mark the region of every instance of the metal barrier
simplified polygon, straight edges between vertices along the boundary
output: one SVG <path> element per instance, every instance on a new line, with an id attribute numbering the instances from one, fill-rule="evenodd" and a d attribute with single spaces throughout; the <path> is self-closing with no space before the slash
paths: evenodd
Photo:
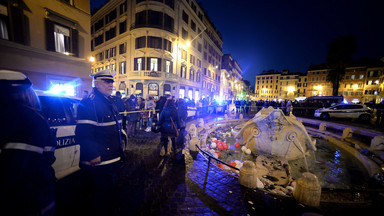
<path id="1" fill-rule="evenodd" d="M 196 146 L 202 154 L 207 155 L 208 157 L 208 164 L 212 163 L 211 162 L 211 159 L 213 159 L 220 163 L 221 163 L 229 167 L 238 171 L 240 171 L 240 169 L 238 169 L 238 168 L 226 163 L 227 162 L 224 162 L 216 158 L 210 154 L 201 149 L 197 144 Z"/>

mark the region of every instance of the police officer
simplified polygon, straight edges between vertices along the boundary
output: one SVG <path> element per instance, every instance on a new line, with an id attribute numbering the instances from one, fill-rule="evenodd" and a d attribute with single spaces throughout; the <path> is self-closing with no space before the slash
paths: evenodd
<path id="1" fill-rule="evenodd" d="M 49 126 L 43 116 L 38 113 L 40 106 L 39 101 L 34 91 L 31 87 L 33 83 L 21 72 L 0 70 L 0 99 L 1 103 L 0 110 L 1 115 L 0 128 L 0 215 L 55 215 L 55 209 L 54 192 L 55 174 L 52 165 L 55 160 L 54 153 L 56 142 L 55 131 L 51 133 Z"/>
<path id="2" fill-rule="evenodd" d="M 116 185 L 115 178 L 115 174 L 118 163 L 123 156 L 121 136 L 121 122 L 119 113 L 111 96 L 113 88 L 113 77 L 116 72 L 110 68 L 90 75 L 93 79 L 93 91 L 88 98 L 82 100 L 78 108 L 78 122 L 76 128 L 76 139 L 80 146 L 80 166 L 88 176 L 93 186 L 93 215 L 113 215 L 115 212 Z"/>

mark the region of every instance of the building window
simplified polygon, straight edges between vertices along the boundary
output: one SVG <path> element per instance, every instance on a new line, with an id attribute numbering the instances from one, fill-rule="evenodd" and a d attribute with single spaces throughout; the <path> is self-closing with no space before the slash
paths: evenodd
<path id="1" fill-rule="evenodd" d="M 150 70 L 153 71 L 158 71 L 158 59 L 156 58 L 150 58 Z"/>
<path id="2" fill-rule="evenodd" d="M 55 47 L 55 51 L 58 52 L 68 54 L 70 51 L 70 29 L 66 27 L 55 24 L 54 27 L 54 31 Z"/>
<path id="3" fill-rule="evenodd" d="M 109 30 L 105 32 L 105 41 L 107 41 L 115 37 L 116 35 L 116 27 L 115 27 L 113 28 L 112 28 Z"/>
<path id="4" fill-rule="evenodd" d="M 182 18 L 185 23 L 188 24 L 189 18 L 188 14 L 183 10 L 182 14 Z"/>
<path id="5" fill-rule="evenodd" d="M 186 78 L 186 66 L 182 65 L 181 68 L 180 77 L 182 78 Z"/>
<path id="6" fill-rule="evenodd" d="M 195 73 L 193 69 L 190 69 L 189 79 L 193 81 L 194 81 L 195 75 Z"/>
<path id="7" fill-rule="evenodd" d="M 137 97 L 142 97 L 143 95 L 143 84 L 141 83 L 136 83 L 136 88 L 135 92 L 134 92 Z"/>
<path id="8" fill-rule="evenodd" d="M 114 10 L 110 12 L 110 13 L 105 16 L 105 23 L 107 24 L 113 20 L 117 17 L 116 9 L 114 9 Z"/>
<path id="9" fill-rule="evenodd" d="M 0 5 L 0 38 L 2 39 L 9 40 L 8 29 L 8 14 L 7 7 L 4 5 Z"/>
<path id="10" fill-rule="evenodd" d="M 159 85 L 156 83 L 149 83 L 148 86 L 148 94 L 151 95 L 157 96 L 159 93 Z"/>
<path id="11" fill-rule="evenodd" d="M 187 40 L 188 36 L 188 32 L 183 28 L 182 29 L 182 38 L 185 40 Z"/>
<path id="12" fill-rule="evenodd" d="M 97 46 L 103 43 L 104 41 L 104 35 L 102 34 L 98 36 L 95 38 L 95 46 Z"/>
<path id="13" fill-rule="evenodd" d="M 183 50 L 185 49 L 180 48 L 181 58 L 181 59 L 186 60 L 187 60 L 187 51 Z"/>
<path id="14" fill-rule="evenodd" d="M 121 61 L 123 62 L 120 62 L 119 66 L 120 74 L 126 74 L 126 61 Z"/>
<path id="15" fill-rule="evenodd" d="M 164 95 L 171 95 L 171 86 L 168 84 L 164 84 L 163 88 L 164 90 Z"/>
<path id="16" fill-rule="evenodd" d="M 119 54 L 123 54 L 126 53 L 126 43 L 123 43 L 119 45 Z"/>
<path id="17" fill-rule="evenodd" d="M 172 52 L 172 42 L 166 39 L 164 39 L 163 42 L 164 42 L 164 46 L 163 49 L 168 51 L 171 52 Z"/>
<path id="18" fill-rule="evenodd" d="M 147 41 L 147 47 L 151 48 L 162 49 L 162 38 L 158 37 L 156 37 L 148 36 Z"/>
<path id="19" fill-rule="evenodd" d="M 165 72 L 170 73 L 172 73 L 172 68 L 173 66 L 171 61 L 167 60 L 165 60 Z"/>
<path id="20" fill-rule="evenodd" d="M 127 31 L 127 24 L 126 20 L 122 22 L 119 24 L 119 34 L 121 34 Z"/>
<path id="21" fill-rule="evenodd" d="M 144 70 L 144 67 L 143 67 L 145 59 L 144 57 L 139 57 L 141 58 L 135 58 L 134 61 L 134 69 L 135 71 L 139 71 Z"/>
<path id="22" fill-rule="evenodd" d="M 179 91 L 179 98 L 184 98 L 185 96 L 185 88 L 180 88 Z"/>
<path id="23" fill-rule="evenodd" d="M 104 26 L 104 18 L 103 18 L 99 20 L 95 23 L 95 25 L 94 26 L 96 27 L 94 27 L 95 31 L 96 32 Z"/>
<path id="24" fill-rule="evenodd" d="M 196 24 L 192 19 L 191 22 L 191 29 L 196 32 Z"/>
<path id="25" fill-rule="evenodd" d="M 146 37 L 144 36 L 142 37 L 136 38 L 135 47 L 136 49 L 145 48 L 146 46 Z"/>
<path id="26" fill-rule="evenodd" d="M 120 15 L 126 12 L 127 10 L 127 1 L 126 1 L 121 4 L 120 5 Z"/>

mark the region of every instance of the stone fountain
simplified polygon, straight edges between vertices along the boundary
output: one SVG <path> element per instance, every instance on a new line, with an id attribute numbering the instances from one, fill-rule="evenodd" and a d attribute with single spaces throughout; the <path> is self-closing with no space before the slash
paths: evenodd
<path id="1" fill-rule="evenodd" d="M 274 109 L 270 107 L 263 109 L 255 115 L 255 117 L 244 124 L 239 126 L 232 131 L 236 138 L 240 140 L 245 147 L 250 150 L 252 154 L 257 155 L 256 161 L 246 161 L 240 171 L 239 183 L 247 187 L 254 188 L 273 188 L 272 192 L 281 195 L 293 194 L 295 184 L 292 185 L 290 167 L 287 161 L 304 158 L 306 164 L 306 156 L 311 151 L 316 151 L 316 141 L 311 139 L 302 123 L 297 120 L 293 115 L 287 116 L 279 109 Z M 308 205 L 317 206 L 320 198 L 319 196 L 313 196 L 313 194 L 320 194 L 321 189 L 317 181 L 311 181 L 316 183 L 312 188 L 317 188 L 315 192 L 308 193 L 307 190 L 298 190 L 300 194 L 294 196 L 300 201 L 309 199 Z M 313 174 L 307 173 L 308 179 L 318 179 Z M 300 181 L 300 188 L 302 188 L 302 183 L 305 179 Z"/>
<path id="2" fill-rule="evenodd" d="M 316 140 L 312 140 L 308 134 L 303 124 L 297 120 L 295 116 L 285 116 L 283 112 L 279 109 L 273 109 L 273 107 L 264 108 L 254 116 L 255 117 L 244 124 L 239 126 L 241 128 L 239 132 L 233 131 L 236 138 L 240 139 L 245 146 L 254 154 L 262 155 L 263 154 L 272 155 L 284 158 L 287 160 L 292 160 L 302 158 L 311 151 L 316 151 Z"/>

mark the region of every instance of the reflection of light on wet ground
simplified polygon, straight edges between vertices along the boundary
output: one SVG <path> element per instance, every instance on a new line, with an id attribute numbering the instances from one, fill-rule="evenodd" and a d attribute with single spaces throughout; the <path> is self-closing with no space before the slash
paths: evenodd
<path id="1" fill-rule="evenodd" d="M 340 150 L 337 149 L 334 154 L 334 158 L 329 160 L 328 162 L 330 165 L 329 174 L 325 177 L 326 181 L 330 183 L 331 184 L 340 184 L 342 179 L 342 171 L 343 173 L 342 164 L 340 158 L 341 157 Z"/>

